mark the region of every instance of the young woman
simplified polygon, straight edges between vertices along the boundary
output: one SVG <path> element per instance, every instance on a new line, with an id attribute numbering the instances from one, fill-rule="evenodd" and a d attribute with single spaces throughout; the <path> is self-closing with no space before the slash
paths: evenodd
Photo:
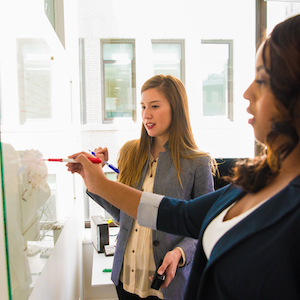
<path id="1" fill-rule="evenodd" d="M 69 164 L 69 171 L 81 173 L 89 190 L 103 197 L 137 219 L 140 224 L 151 228 L 199 239 L 186 293 L 185 299 L 241 299 L 245 300 L 262 299 L 300 299 L 300 145 L 299 141 L 300 131 L 300 14 L 277 25 L 267 40 L 262 44 L 257 53 L 255 79 L 243 95 L 249 102 L 248 112 L 253 116 L 248 122 L 253 126 L 255 137 L 266 146 L 266 155 L 237 165 L 231 184 L 221 189 L 188 202 L 138 191 L 106 179 L 100 167 L 92 164 L 86 157 L 90 155 L 85 153 L 72 155 L 80 164 Z M 158 271 L 160 275 L 169 266 L 164 262 Z M 123 197 L 121 202 L 118 197 L 121 193 Z M 169 283 L 168 277 L 164 285 Z"/>
<path id="2" fill-rule="evenodd" d="M 141 90 L 142 128 L 140 139 L 128 142 L 124 145 L 120 151 L 118 163 L 119 173 L 118 181 L 141 190 L 149 192 L 162 193 L 171 197 L 183 198 L 187 200 L 204 194 L 213 190 L 213 184 L 210 158 L 207 153 L 199 151 L 194 141 L 189 121 L 187 96 L 183 84 L 177 79 L 171 76 L 158 75 L 151 78 L 144 84 Z M 142 227 L 131 217 L 95 194 L 88 192 L 91 197 L 108 211 L 120 224 L 120 230 L 113 263 L 112 279 L 117 288 L 119 299 L 182 299 L 186 288 L 187 281 L 191 268 L 197 241 L 192 238 L 188 238 Z M 162 290 L 151 289 L 151 282 L 148 278 L 153 275 L 162 258 L 169 265 L 169 269 L 173 279 L 169 286 Z M 96 148 L 95 154 L 108 160 L 108 152 L 106 148 Z"/>

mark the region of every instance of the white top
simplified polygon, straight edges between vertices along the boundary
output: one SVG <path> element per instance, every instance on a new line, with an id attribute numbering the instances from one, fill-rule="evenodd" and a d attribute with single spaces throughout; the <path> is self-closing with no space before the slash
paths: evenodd
<path id="1" fill-rule="evenodd" d="M 153 275 L 156 269 L 154 258 L 152 240 L 152 230 L 148 228 L 139 225 L 136 220 L 134 220 L 131 232 L 125 250 L 123 264 L 123 268 L 120 275 L 120 280 L 123 284 L 124 290 L 130 293 L 135 294 L 142 298 L 145 298 L 149 296 L 155 296 L 161 299 L 164 298 L 161 290 L 151 289 L 151 281 L 149 280 L 149 276 Z M 150 154 L 150 160 L 145 179 L 142 187 L 145 192 L 152 193 L 158 158 L 154 159 Z"/>
<path id="2" fill-rule="evenodd" d="M 235 202 L 228 207 L 224 210 L 217 216 L 211 221 L 205 230 L 202 240 L 202 245 L 207 258 L 208 260 L 210 257 L 214 247 L 223 235 L 226 233 L 237 224 L 244 219 L 264 203 L 269 199 L 266 199 L 247 211 L 233 218 L 228 220 L 224 220 L 227 213 L 237 202 Z"/>

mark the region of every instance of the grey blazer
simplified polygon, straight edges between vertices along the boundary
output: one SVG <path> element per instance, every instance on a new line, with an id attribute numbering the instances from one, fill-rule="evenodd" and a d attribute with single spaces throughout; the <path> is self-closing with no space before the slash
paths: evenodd
<path id="1" fill-rule="evenodd" d="M 171 153 L 166 143 L 165 148 L 166 152 L 160 152 L 154 182 L 153 193 L 189 200 L 209 192 L 213 191 L 214 187 L 210 163 L 208 157 L 201 157 L 194 159 L 181 159 L 180 161 L 182 170 L 181 174 L 182 188 L 177 177 L 177 173 L 172 158 Z M 155 264 L 158 265 L 168 251 L 172 250 L 176 247 L 181 247 L 185 253 L 186 257 L 186 265 L 177 269 L 176 275 L 168 287 L 162 290 L 165 300 L 171 300 L 175 299 L 178 300 L 183 299 L 189 275 L 191 270 L 193 258 L 197 243 L 197 240 L 153 230 L 153 249 Z M 112 274 L 111 278 L 115 285 L 118 285 L 120 272 L 121 272 L 124 254 L 128 239 L 132 229 L 133 219 L 100 197 L 87 191 L 88 195 L 112 215 L 120 224 L 120 229 L 114 258 Z M 148 159 L 143 169 L 140 181 L 136 187 L 141 190 L 146 174 L 150 156 L 148 154 Z"/>

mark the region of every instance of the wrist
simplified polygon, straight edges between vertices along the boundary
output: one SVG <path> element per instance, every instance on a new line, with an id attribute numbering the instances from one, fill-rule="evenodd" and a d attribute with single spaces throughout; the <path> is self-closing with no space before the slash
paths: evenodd
<path id="1" fill-rule="evenodd" d="M 178 261 L 178 267 L 183 267 L 186 263 L 186 258 L 184 250 L 180 247 L 177 247 L 173 250 L 177 250 L 180 254 L 180 257 Z"/>

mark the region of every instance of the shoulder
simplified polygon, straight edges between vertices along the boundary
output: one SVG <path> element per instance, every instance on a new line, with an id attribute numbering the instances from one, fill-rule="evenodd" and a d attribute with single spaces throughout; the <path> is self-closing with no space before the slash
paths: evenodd
<path id="1" fill-rule="evenodd" d="M 190 149 L 187 156 L 181 158 L 182 162 L 186 164 L 194 165 L 199 166 L 199 165 L 212 166 L 214 161 L 210 155 L 209 153 L 202 151 L 191 151 Z"/>

